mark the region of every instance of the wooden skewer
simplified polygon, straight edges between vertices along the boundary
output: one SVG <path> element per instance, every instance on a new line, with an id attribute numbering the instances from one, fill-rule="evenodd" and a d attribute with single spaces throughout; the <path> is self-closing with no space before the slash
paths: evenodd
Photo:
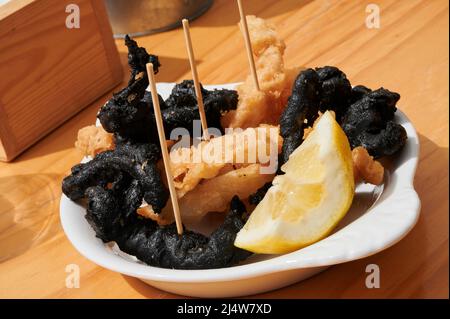
<path id="1" fill-rule="evenodd" d="M 157 127 L 163 160 L 171 198 L 176 224 L 178 234 L 181 235 L 183 234 L 183 227 L 179 207 L 177 195 L 173 180 L 173 176 L 170 167 L 170 159 L 167 145 L 165 137 L 164 129 L 156 86 L 154 75 L 153 63 L 148 63 L 146 66 L 151 92 L 154 111 Z"/>
<path id="2" fill-rule="evenodd" d="M 203 135 L 205 140 L 209 140 L 210 138 L 208 131 L 207 121 L 206 117 L 201 89 L 196 66 L 194 54 L 192 44 L 189 27 L 189 22 L 187 19 L 183 19 L 182 21 L 185 39 L 192 75 L 198 105 L 199 109 L 200 117 L 203 130 Z"/>
<path id="3" fill-rule="evenodd" d="M 241 30 L 243 34 L 247 53 L 249 63 L 251 72 L 253 77 L 255 87 L 259 92 L 260 88 L 257 73 L 255 65 L 250 37 L 246 18 L 241 0 L 237 0 L 240 16 L 241 21 L 240 22 Z"/>

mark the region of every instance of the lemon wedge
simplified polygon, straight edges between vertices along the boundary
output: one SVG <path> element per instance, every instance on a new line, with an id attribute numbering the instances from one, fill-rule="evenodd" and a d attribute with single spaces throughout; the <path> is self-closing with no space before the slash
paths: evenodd
<path id="1" fill-rule="evenodd" d="M 321 117 L 303 143 L 290 155 L 289 159 L 281 168 L 285 174 L 275 177 L 273 185 L 268 191 L 263 199 L 257 206 L 243 228 L 237 235 L 235 242 L 235 246 L 257 253 L 274 254 L 287 253 L 309 245 L 328 235 L 337 224 L 345 215 L 350 207 L 353 199 L 355 186 L 354 182 L 351 151 L 347 137 L 330 112 L 326 112 Z"/>

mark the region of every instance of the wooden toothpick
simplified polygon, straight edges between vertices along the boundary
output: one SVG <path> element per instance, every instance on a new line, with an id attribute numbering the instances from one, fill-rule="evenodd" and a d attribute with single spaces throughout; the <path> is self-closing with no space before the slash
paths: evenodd
<path id="1" fill-rule="evenodd" d="M 198 74 L 196 66 L 194 54 L 192 44 L 189 27 L 189 22 L 187 19 L 183 19 L 182 21 L 185 39 L 192 75 L 198 105 L 199 109 L 200 117 L 203 130 L 203 135 L 205 140 L 209 140 L 210 138 L 208 131 L 207 121 L 206 117 L 201 89 L 200 83 L 198 78 Z"/>
<path id="2" fill-rule="evenodd" d="M 165 136 L 163 123 L 161 113 L 154 75 L 153 63 L 149 63 L 146 65 L 147 69 L 147 73 L 150 85 L 151 92 L 154 111 L 157 127 L 163 160 L 171 198 L 176 224 L 178 234 L 181 235 L 183 234 L 183 227 L 179 208 L 177 195 L 173 180 L 173 177 L 170 166 L 170 160 L 166 141 Z"/>
<path id="3" fill-rule="evenodd" d="M 249 63 L 251 72 L 253 77 L 255 87 L 258 91 L 260 90 L 257 73 L 255 65 L 250 37 L 246 18 L 241 0 L 237 0 L 240 16 L 241 21 L 240 22 L 241 30 L 243 34 L 247 53 Z"/>

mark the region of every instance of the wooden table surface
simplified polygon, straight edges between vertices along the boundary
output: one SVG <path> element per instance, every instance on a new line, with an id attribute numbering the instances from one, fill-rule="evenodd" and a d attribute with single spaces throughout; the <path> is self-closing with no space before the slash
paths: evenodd
<path id="1" fill-rule="evenodd" d="M 420 161 L 415 180 L 415 186 L 422 202 L 421 216 L 415 228 L 398 244 L 376 255 L 360 260 L 332 267 L 321 274 L 290 287 L 256 296 L 264 298 L 304 298 L 309 297 L 342 298 L 352 297 L 361 298 L 448 297 L 449 205 L 448 189 L 449 77 L 448 42 L 449 13 L 447 0 L 310 1 L 291 0 L 244 0 L 246 12 L 271 20 L 275 25 L 287 44 L 285 58 L 287 66 L 311 66 L 336 65 L 345 71 L 353 84 L 363 84 L 374 88 L 382 86 L 401 93 L 400 108 L 413 122 L 420 136 L 421 150 Z M 0 163 L 0 297 L 49 298 L 165 298 L 178 297 L 143 284 L 139 280 L 106 270 L 85 259 L 74 249 L 65 236 L 59 221 L 60 182 L 63 177 L 82 157 L 73 147 L 78 129 L 94 122 L 97 109 L 110 97 L 108 93 L 30 149 L 12 163 Z M 216 0 L 213 6 L 205 15 L 191 23 L 191 30 L 201 81 L 208 84 L 242 81 L 248 72 L 243 42 L 237 27 L 238 13 L 234 0 Z M 157 81 L 178 81 L 191 77 L 181 29 L 167 32 L 138 38 L 139 44 L 160 57 L 163 67 L 157 77 Z M 377 3 L 381 9 L 381 25 L 379 29 L 368 29 L 365 24 L 367 3 Z M 367 290 L 365 266 L 373 263 L 379 265 L 381 272 L 381 288 Z M 80 288 L 66 288 L 66 265 L 75 264 L 80 267 Z M 126 50 L 121 41 L 117 41 L 122 61 L 125 68 Z"/>

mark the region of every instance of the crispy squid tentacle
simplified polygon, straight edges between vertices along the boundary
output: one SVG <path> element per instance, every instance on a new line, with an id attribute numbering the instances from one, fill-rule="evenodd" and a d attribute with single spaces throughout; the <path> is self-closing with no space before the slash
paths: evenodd
<path id="1" fill-rule="evenodd" d="M 146 87 L 148 86 L 148 79 L 146 71 L 146 64 L 152 62 L 155 74 L 159 72 L 159 68 L 161 65 L 157 56 L 153 55 L 147 53 L 146 49 L 138 46 L 136 41 L 132 40 L 127 34 L 125 37 L 125 44 L 128 49 L 128 63 L 130 67 L 131 71 L 130 79 L 128 84 L 130 85 L 135 81 L 137 76 L 144 79 L 147 84 Z M 138 75 L 143 72 L 145 74 Z"/>
<path id="2" fill-rule="evenodd" d="M 158 143 L 158 138 L 155 120 L 153 113 L 153 105 L 151 99 L 145 91 L 147 85 L 143 79 L 139 79 L 113 96 L 100 110 L 97 117 L 98 117 L 103 128 L 109 133 L 113 133 L 123 139 L 132 140 L 138 142 L 145 142 Z M 160 108 L 164 109 L 165 105 L 163 100 L 159 95 Z"/>
<path id="3" fill-rule="evenodd" d="M 154 64 L 154 72 L 157 73 L 160 64 L 157 56 L 149 55 L 145 49 L 138 46 L 136 42 L 126 35 L 125 43 L 128 48 L 128 62 L 131 74 L 128 86 L 117 93 L 100 109 L 98 117 L 105 131 L 112 133 L 124 139 L 128 139 L 139 142 L 149 142 L 158 143 L 158 137 L 153 114 L 153 107 L 150 93 L 146 91 L 149 84 L 146 68 L 146 64 L 150 62 Z M 159 95 L 159 99 L 161 110 L 165 108 L 163 99 Z"/>

